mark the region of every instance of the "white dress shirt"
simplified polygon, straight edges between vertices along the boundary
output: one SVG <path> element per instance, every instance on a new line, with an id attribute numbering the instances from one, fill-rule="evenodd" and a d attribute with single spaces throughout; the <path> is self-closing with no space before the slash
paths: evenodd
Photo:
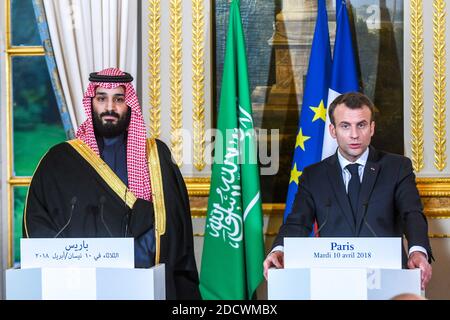
<path id="1" fill-rule="evenodd" d="M 358 168 L 358 172 L 361 184 L 363 179 L 364 169 L 368 158 L 369 152 L 369 148 L 367 148 L 364 152 L 355 162 L 351 162 L 349 161 L 341 155 L 339 148 L 338 151 L 338 158 L 340 165 L 342 169 L 342 175 L 347 194 L 348 192 L 348 185 L 351 178 L 351 174 L 349 170 L 347 169 L 347 165 L 356 163 L 359 164 Z"/>

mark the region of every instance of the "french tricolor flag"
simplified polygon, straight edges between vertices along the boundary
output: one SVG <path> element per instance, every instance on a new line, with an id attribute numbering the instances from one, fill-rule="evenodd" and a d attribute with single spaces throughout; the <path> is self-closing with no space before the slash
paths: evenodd
<path id="1" fill-rule="evenodd" d="M 359 91 L 357 66 L 356 63 L 352 38 L 346 4 L 345 0 L 336 0 L 336 33 L 333 57 L 332 69 L 330 85 L 327 102 L 328 102 L 327 109 L 337 96 L 341 94 L 353 91 Z M 332 155 L 336 152 L 337 146 L 336 140 L 332 138 L 329 132 L 330 119 L 327 112 L 327 118 L 324 130 L 324 134 L 322 154 L 322 159 Z"/>

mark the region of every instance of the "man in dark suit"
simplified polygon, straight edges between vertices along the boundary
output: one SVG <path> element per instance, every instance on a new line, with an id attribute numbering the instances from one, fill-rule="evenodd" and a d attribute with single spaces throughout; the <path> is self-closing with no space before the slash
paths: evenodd
<path id="1" fill-rule="evenodd" d="M 330 124 L 329 128 L 331 136 L 337 140 L 338 148 L 335 154 L 319 162 L 304 169 L 291 213 L 281 227 L 275 240 L 271 251 L 264 262 L 264 272 L 267 279 L 267 272 L 270 267 L 283 268 L 283 237 L 305 237 L 311 234 L 314 221 L 317 220 L 320 236 L 327 237 L 400 237 L 405 235 L 408 242 L 408 253 L 403 251 L 403 264 L 409 268 L 421 268 L 422 290 L 426 287 L 431 277 L 432 269 L 430 264 L 432 256 L 428 235 L 428 227 L 417 188 L 411 162 L 408 158 L 375 150 L 370 144 L 375 128 L 373 104 L 368 97 L 360 93 L 353 92 L 338 96 L 329 107 Z"/>

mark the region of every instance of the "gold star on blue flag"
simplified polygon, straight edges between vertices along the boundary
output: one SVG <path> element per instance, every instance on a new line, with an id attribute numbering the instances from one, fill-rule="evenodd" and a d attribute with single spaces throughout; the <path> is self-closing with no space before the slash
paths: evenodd
<path id="1" fill-rule="evenodd" d="M 297 170 L 297 168 L 296 164 L 294 164 L 294 168 L 291 170 L 291 174 L 290 183 L 294 182 L 294 183 L 298 185 L 299 181 L 299 177 L 301 176 L 302 172 Z"/>
<path id="2" fill-rule="evenodd" d="M 305 142 L 311 138 L 310 136 L 303 135 L 302 128 L 300 128 L 299 131 L 298 135 L 297 133 L 296 143 L 295 147 L 300 147 L 304 152 L 305 150 Z"/>
<path id="3" fill-rule="evenodd" d="M 325 122 L 324 123 L 326 122 L 326 111 L 327 111 L 325 106 L 323 100 L 321 100 L 319 105 L 316 107 L 311 106 L 310 109 L 314 112 L 314 116 L 312 120 L 312 122 L 321 119 Z"/>

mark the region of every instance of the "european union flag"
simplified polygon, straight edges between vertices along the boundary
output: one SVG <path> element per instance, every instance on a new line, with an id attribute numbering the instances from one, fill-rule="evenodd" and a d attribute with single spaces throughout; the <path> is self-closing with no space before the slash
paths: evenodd
<path id="1" fill-rule="evenodd" d="M 295 147 L 285 210 L 284 215 L 284 221 L 291 211 L 292 207 L 298 188 L 299 179 L 305 167 L 321 160 L 324 129 L 326 118 L 326 110 L 332 63 L 328 27 L 328 20 L 325 0 L 318 0 L 318 13 L 315 28 L 304 92 L 297 137 Z"/>
<path id="2" fill-rule="evenodd" d="M 336 0 L 336 33 L 333 57 L 333 62 L 330 87 L 328 98 L 328 105 L 338 96 L 347 92 L 356 91 L 359 89 L 357 67 L 352 41 L 352 37 L 347 9 L 345 0 Z M 324 132 L 322 158 L 323 159 L 335 153 L 336 152 L 337 144 L 336 140 L 331 137 L 328 128 L 330 121 L 328 115 Z"/>

